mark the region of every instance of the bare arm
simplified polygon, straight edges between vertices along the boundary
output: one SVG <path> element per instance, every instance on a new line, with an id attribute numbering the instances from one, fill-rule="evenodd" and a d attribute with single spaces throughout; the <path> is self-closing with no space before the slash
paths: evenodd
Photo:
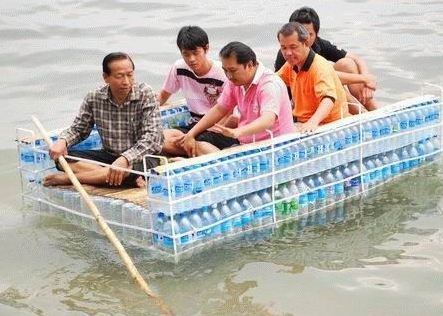
<path id="1" fill-rule="evenodd" d="M 171 95 L 172 94 L 164 90 L 161 90 L 157 97 L 157 99 L 159 103 L 160 106 L 164 105 L 164 103 L 168 100 Z"/>
<path id="2" fill-rule="evenodd" d="M 366 64 L 362 58 L 357 55 L 351 53 L 347 53 L 345 57 L 352 59 L 356 64 L 358 68 L 360 74 L 368 74 L 370 73 L 368 68 Z"/>
<path id="3" fill-rule="evenodd" d="M 313 132 L 316 128 L 317 129 L 320 124 L 329 114 L 333 107 L 334 103 L 332 99 L 328 97 L 324 97 L 321 101 L 316 111 L 312 117 L 307 121 L 300 126 L 300 132 L 305 133 Z"/>
<path id="4" fill-rule="evenodd" d="M 199 134 L 213 126 L 223 118 L 229 111 L 222 106 L 217 104 L 209 110 L 199 121 L 185 136 L 183 142 L 184 148 L 190 157 L 194 157 L 196 154 L 195 137 L 199 135 Z"/>
<path id="5" fill-rule="evenodd" d="M 246 125 L 236 128 L 229 128 L 221 125 L 217 125 L 217 129 L 224 135 L 229 137 L 236 138 L 243 136 L 247 136 L 259 133 L 271 128 L 275 122 L 276 118 L 276 114 L 270 111 L 264 111 L 261 116 L 252 122 Z"/>
<path id="6" fill-rule="evenodd" d="M 356 74 L 338 71 L 336 71 L 337 74 L 342 84 L 345 85 L 360 83 L 365 85 L 368 88 L 374 90 L 376 89 L 376 80 L 375 76 L 372 75 L 368 73 L 369 74 Z"/>

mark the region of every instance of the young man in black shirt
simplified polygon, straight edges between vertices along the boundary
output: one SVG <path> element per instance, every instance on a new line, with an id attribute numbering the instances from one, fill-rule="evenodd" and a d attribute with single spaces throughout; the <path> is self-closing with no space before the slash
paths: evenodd
<path id="1" fill-rule="evenodd" d="M 359 57 L 344 50 L 338 48 L 330 42 L 319 37 L 318 36 L 320 25 L 319 17 L 314 9 L 307 7 L 303 7 L 294 11 L 290 17 L 289 22 L 298 22 L 304 25 L 309 34 L 308 45 L 318 54 L 330 61 L 334 63 L 334 67 L 343 85 L 347 85 L 350 93 L 348 96 L 348 102 L 355 102 L 354 98 L 360 102 L 366 109 L 370 111 L 379 107 L 374 97 L 374 93 L 376 89 L 376 79 L 374 75 L 370 74 L 366 63 Z M 275 71 L 279 70 L 285 62 L 282 54 L 279 50 L 275 63 Z M 350 103 L 349 108 L 350 113 L 355 114 L 359 112 L 359 107 Z"/>

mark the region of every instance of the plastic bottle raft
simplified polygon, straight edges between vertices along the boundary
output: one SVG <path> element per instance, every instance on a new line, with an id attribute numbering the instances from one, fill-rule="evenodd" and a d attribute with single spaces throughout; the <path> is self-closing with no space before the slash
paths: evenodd
<path id="1" fill-rule="evenodd" d="M 107 220 L 125 241 L 142 247 L 155 249 L 174 256 L 208 244 L 213 241 L 269 226 L 290 219 L 303 218 L 307 215 L 327 208 L 385 183 L 403 174 L 434 160 L 441 151 L 441 98 L 429 95 L 406 100 L 375 111 L 346 118 L 321 127 L 316 134 L 307 136 L 295 133 L 274 138 L 270 140 L 236 147 L 212 154 L 162 166 L 145 171 L 148 179 L 147 189 L 134 189 L 126 191 L 89 188 L 97 205 Z M 48 155 L 46 144 L 35 137 L 32 131 L 17 129 L 18 139 L 33 139 L 29 142 L 18 142 L 19 163 L 24 201 L 31 203 L 37 209 L 44 209 L 64 215 L 67 219 L 96 231 L 96 225 L 78 193 L 69 188 L 45 187 L 41 185 L 41 178 L 49 172 L 54 172 L 54 166 Z M 184 125 L 190 117 L 186 107 L 182 104 L 175 108 L 162 111 L 162 123 L 165 128 Z M 89 137 L 78 146 L 83 149 L 101 148 L 100 138 L 94 130 Z M 57 138 L 57 132 L 53 132 L 53 139 Z"/>

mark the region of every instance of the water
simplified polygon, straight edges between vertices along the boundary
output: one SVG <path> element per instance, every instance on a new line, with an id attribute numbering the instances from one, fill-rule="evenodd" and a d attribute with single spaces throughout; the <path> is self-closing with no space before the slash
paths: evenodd
<path id="1" fill-rule="evenodd" d="M 0 240 L 0 315 L 157 315 L 159 310 L 134 285 L 108 241 L 99 235 L 82 230 L 65 219 L 43 216 L 22 208 L 16 171 L 16 153 L 13 142 L 15 126 L 33 128 L 29 115 L 36 114 L 50 130 L 70 124 L 86 92 L 102 82 L 100 62 L 108 51 L 125 50 L 133 55 L 139 80 L 146 81 L 158 90 L 170 65 L 178 56 L 175 41 L 176 34 L 181 25 L 197 24 L 205 28 L 210 35 L 210 54 L 216 57 L 220 48 L 230 40 L 242 40 L 256 49 L 259 59 L 271 68 L 278 45 L 275 36 L 277 30 L 295 8 L 307 3 L 290 1 L 246 1 L 227 3 L 213 0 L 189 2 L 175 1 L 149 3 L 141 1 L 41 1 L 37 2 L 4 0 L 1 4 L 0 26 L 1 48 L 0 67 L 2 74 L 0 132 L 1 215 Z M 156 292 L 162 295 L 178 315 L 403 315 L 441 315 L 443 242 L 442 200 L 443 176 L 440 159 L 434 164 L 382 187 L 376 193 L 325 214 L 330 221 L 324 226 L 315 226 L 309 218 L 283 224 L 277 230 L 260 232 L 262 241 L 233 240 L 222 246 L 213 247 L 177 264 L 160 261 L 149 252 L 135 248 L 128 248 L 139 270 Z M 319 12 L 321 20 L 320 35 L 364 58 L 379 79 L 377 97 L 384 104 L 416 95 L 424 81 L 442 84 L 442 21 L 443 6 L 441 1 L 398 2 L 394 1 L 334 1 L 309 1 Z"/>

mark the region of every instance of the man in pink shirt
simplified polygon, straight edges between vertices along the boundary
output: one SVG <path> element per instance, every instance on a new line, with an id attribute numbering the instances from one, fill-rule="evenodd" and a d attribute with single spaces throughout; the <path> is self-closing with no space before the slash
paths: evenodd
<path id="1" fill-rule="evenodd" d="M 272 137 L 265 130 L 272 130 L 273 137 L 292 132 L 294 129 L 290 103 L 286 87 L 282 80 L 274 73 L 257 61 L 254 51 L 246 45 L 240 42 L 230 42 L 219 52 L 223 68 L 229 80 L 226 84 L 216 104 L 186 135 L 184 139 L 184 147 L 190 157 L 214 152 L 220 149 L 214 146 L 201 148 L 196 141 L 197 136 L 209 128 L 213 127 L 220 133 L 228 137 L 239 140 L 240 144 L 251 143 L 255 135 L 255 140 L 263 140 Z M 237 128 L 229 128 L 216 123 L 232 110 L 236 105 L 240 116 Z"/>

